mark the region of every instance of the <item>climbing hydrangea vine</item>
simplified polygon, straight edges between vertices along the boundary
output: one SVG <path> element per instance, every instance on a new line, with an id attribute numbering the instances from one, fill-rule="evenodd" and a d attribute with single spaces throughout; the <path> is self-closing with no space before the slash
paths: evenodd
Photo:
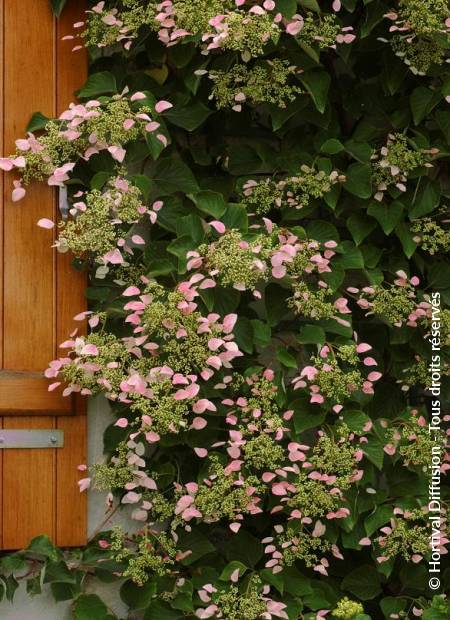
<path id="1" fill-rule="evenodd" d="M 55 120 L 34 115 L 26 136 L 16 140 L 16 152 L 0 160 L 0 168 L 11 173 L 12 198 L 18 202 L 41 181 L 57 188 L 63 208 L 59 221 L 39 219 L 38 226 L 55 229 L 55 251 L 72 253 L 75 267 L 87 270 L 89 309 L 75 317 L 90 328 L 69 334 L 45 372 L 51 390 L 107 397 L 112 420 L 104 435 L 104 461 L 80 467 L 80 488 L 106 491 L 107 524 L 79 551 L 58 550 L 45 536 L 31 542 L 29 549 L 1 558 L 1 582 L 9 599 L 22 578 L 31 594 L 39 593 L 41 580 L 49 584 L 56 601 L 73 600 L 73 618 L 162 620 L 203 619 L 246 620 L 403 619 L 445 620 L 450 614 L 444 566 L 448 535 L 444 478 L 450 468 L 445 428 L 449 418 L 442 406 L 439 431 L 430 435 L 429 424 L 439 415 L 430 370 L 433 342 L 440 347 L 440 403 L 450 400 L 449 140 L 450 134 L 449 6 L 445 0 L 104 0 L 90 5 L 66 38 L 68 55 L 88 47 L 91 73 L 75 102 Z M 91 588 L 96 578 L 116 586 L 128 612 L 110 609 Z M 427 565 L 437 546 L 442 554 L 441 586 L 434 591 L 428 586 Z M 442 476 L 441 511 L 429 511 L 428 487 L 432 474 Z M 130 526 L 109 525 L 119 509 L 130 517 Z M 430 469 L 432 455 L 440 454 L 438 471 Z"/>

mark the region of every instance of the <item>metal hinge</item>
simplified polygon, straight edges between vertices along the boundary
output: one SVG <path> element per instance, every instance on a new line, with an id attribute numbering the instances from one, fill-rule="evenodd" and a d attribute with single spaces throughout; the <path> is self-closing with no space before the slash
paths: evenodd
<path id="1" fill-rule="evenodd" d="M 18 449 L 47 448 L 62 448 L 64 445 L 64 430 L 46 429 L 0 429 L 0 449 L 7 449 L 14 448 Z"/>

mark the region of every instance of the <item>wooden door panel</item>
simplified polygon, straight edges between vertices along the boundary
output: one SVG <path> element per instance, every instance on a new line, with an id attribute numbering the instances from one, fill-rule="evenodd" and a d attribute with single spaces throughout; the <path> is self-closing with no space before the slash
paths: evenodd
<path id="1" fill-rule="evenodd" d="M 0 185 L 0 429 L 59 429 L 64 431 L 64 448 L 0 449 L 0 548 L 13 549 L 25 547 L 33 536 L 48 534 L 56 544 L 63 546 L 82 545 L 86 538 L 86 497 L 78 491 L 77 481 L 80 476 L 76 466 L 86 462 L 86 420 L 84 403 L 75 397 L 63 398 L 60 389 L 48 393 L 48 382 L 42 374 L 49 361 L 59 356 L 58 347 L 80 323 L 74 323 L 73 316 L 85 309 L 85 277 L 71 269 L 70 256 L 59 254 L 52 248 L 55 232 L 38 228 L 37 221 L 44 217 L 54 220 L 58 216 L 55 192 L 44 183 L 29 185 L 25 199 L 16 204 L 11 201 L 12 175 L 5 175 Z M 72 0 L 58 22 L 51 13 L 49 0 L 0 0 L 0 30 L 2 38 L 0 48 L 0 127 L 4 128 L 0 137 L 3 155 L 14 153 L 16 139 L 22 137 L 32 112 L 39 111 L 50 117 L 58 116 L 73 99 L 73 91 L 83 83 L 86 75 L 86 56 L 82 53 L 72 54 L 70 42 L 60 40 L 72 31 L 72 24 L 83 18 L 83 2 Z"/>

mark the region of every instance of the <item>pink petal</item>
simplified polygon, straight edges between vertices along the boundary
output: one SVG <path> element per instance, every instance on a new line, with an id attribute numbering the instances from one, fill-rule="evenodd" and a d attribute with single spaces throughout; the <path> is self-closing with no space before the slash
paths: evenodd
<path id="1" fill-rule="evenodd" d="M 367 377 L 369 381 L 373 382 L 378 380 L 382 377 L 382 373 L 374 371 L 370 373 L 369 373 L 368 377 Z"/>
<path id="2" fill-rule="evenodd" d="M 200 417 L 195 417 L 192 422 L 192 427 L 196 430 L 201 430 L 207 426 L 207 422 L 204 418 Z"/>
<path id="3" fill-rule="evenodd" d="M 135 286 L 130 286 L 121 294 L 124 296 L 133 296 L 138 295 L 140 294 L 140 290 Z"/>
<path id="4" fill-rule="evenodd" d="M 230 581 L 234 583 L 236 583 L 239 579 L 239 568 L 237 568 L 231 573 L 230 577 Z"/>
<path id="5" fill-rule="evenodd" d="M 286 489 L 284 485 L 280 483 L 279 483 L 272 485 L 272 493 L 275 495 L 279 496 L 283 496 L 287 494 L 286 491 Z"/>
<path id="6" fill-rule="evenodd" d="M 10 158 L 0 158 L 0 169 L 6 171 L 10 171 L 13 169 L 14 165 Z"/>
<path id="7" fill-rule="evenodd" d="M 148 132 L 153 132 L 157 130 L 160 126 L 160 123 L 159 123 L 155 121 L 151 121 L 145 125 L 145 130 Z"/>
<path id="8" fill-rule="evenodd" d="M 286 27 L 286 32 L 291 35 L 294 36 L 298 34 L 301 30 L 303 27 L 303 20 L 295 20 L 297 21 L 290 22 Z"/>
<path id="9" fill-rule="evenodd" d="M 141 245 L 145 244 L 145 242 L 143 238 L 140 235 L 134 234 L 131 239 L 133 243 L 137 245 Z"/>
<path id="10" fill-rule="evenodd" d="M 272 270 L 272 274 L 274 278 L 279 279 L 283 278 L 285 276 L 286 272 L 287 271 L 285 266 L 281 265 L 282 266 L 274 267 Z"/>
<path id="11" fill-rule="evenodd" d="M 159 441 L 160 439 L 160 437 L 158 433 L 151 431 L 150 431 L 145 434 L 146 440 L 150 443 L 155 443 Z"/>
<path id="12" fill-rule="evenodd" d="M 226 228 L 224 224 L 222 222 L 218 221 L 213 221 L 208 223 L 220 234 L 222 234 L 225 232 Z"/>
<path id="13" fill-rule="evenodd" d="M 208 454 L 208 450 L 207 450 L 204 448 L 195 447 L 194 450 L 194 451 L 200 459 L 201 458 L 205 458 Z"/>
<path id="14" fill-rule="evenodd" d="M 49 219 L 45 218 L 41 218 L 37 223 L 38 226 L 47 229 L 52 229 L 55 225 L 53 221 Z"/>
<path id="15" fill-rule="evenodd" d="M 357 345 L 356 350 L 359 353 L 364 353 L 372 349 L 372 348 L 369 344 L 365 343 L 359 343 L 361 344 Z"/>
<path id="16" fill-rule="evenodd" d="M 167 101 L 164 100 L 158 101 L 155 106 L 155 110 L 157 113 L 161 113 L 173 107 L 173 105 Z"/>
<path id="17" fill-rule="evenodd" d="M 107 149 L 112 156 L 115 160 L 121 163 L 124 159 L 126 154 L 126 150 L 121 147 L 117 146 L 111 146 Z"/>
<path id="18" fill-rule="evenodd" d="M 142 100 L 146 98 L 146 95 L 142 92 L 136 92 L 130 97 L 130 101 L 134 102 L 135 101 Z"/>
<path id="19" fill-rule="evenodd" d="M 168 142 L 167 137 L 163 134 L 157 134 L 156 138 L 165 146 L 167 146 Z"/>
<path id="20" fill-rule="evenodd" d="M 80 492 L 82 492 L 86 490 L 90 487 L 91 479 L 92 478 L 85 478 L 78 481 L 78 484 Z"/>
<path id="21" fill-rule="evenodd" d="M 363 364 L 366 366 L 376 366 L 377 364 L 377 363 L 374 358 L 371 357 L 367 357 L 363 360 Z"/>
<path id="22" fill-rule="evenodd" d="M 81 350 L 81 354 L 84 355 L 98 355 L 98 348 L 93 344 L 85 344 Z"/>
<path id="23" fill-rule="evenodd" d="M 22 187 L 17 187 L 13 190 L 12 195 L 12 201 L 15 202 L 20 201 L 26 194 L 26 190 Z"/>

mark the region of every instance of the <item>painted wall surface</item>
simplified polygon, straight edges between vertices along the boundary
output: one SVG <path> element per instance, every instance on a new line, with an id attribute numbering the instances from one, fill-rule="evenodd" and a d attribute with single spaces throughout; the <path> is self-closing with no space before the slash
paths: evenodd
<path id="1" fill-rule="evenodd" d="M 41 595 L 31 598 L 27 595 L 24 588 L 20 587 L 16 593 L 13 605 L 6 601 L 0 602 L 0 620 L 72 620 L 70 605 L 66 603 L 55 603 L 48 589 L 43 591 Z M 99 397 L 90 401 L 88 408 L 88 455 L 89 463 L 99 462 L 102 458 L 102 438 L 104 430 L 111 420 L 108 403 L 104 398 Z M 88 501 L 88 536 L 92 535 L 105 521 L 105 494 L 90 491 Z M 98 593 L 112 610 L 120 617 L 125 617 L 124 608 L 118 595 L 118 589 L 116 583 L 112 588 L 105 584 L 96 584 L 96 588 L 91 591 Z M 105 524 L 102 529 L 107 529 L 113 524 L 121 524 L 132 528 L 127 513 L 123 511 Z"/>

